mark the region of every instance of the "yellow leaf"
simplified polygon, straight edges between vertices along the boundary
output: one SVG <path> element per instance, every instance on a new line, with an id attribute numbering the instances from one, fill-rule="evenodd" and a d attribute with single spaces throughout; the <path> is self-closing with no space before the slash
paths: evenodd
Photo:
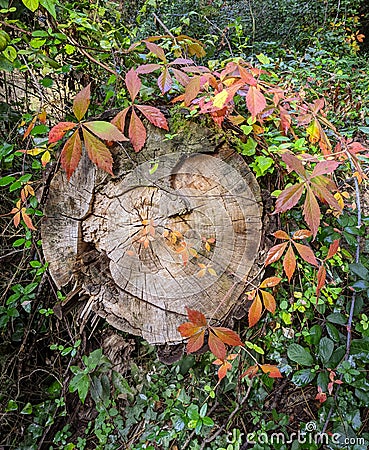
<path id="1" fill-rule="evenodd" d="M 217 275 L 216 271 L 212 268 L 208 268 L 208 272 L 213 276 L 217 276 Z"/>
<path id="2" fill-rule="evenodd" d="M 42 165 L 45 167 L 46 166 L 49 161 L 50 163 L 51 156 L 49 151 L 47 151 L 49 150 L 45 151 L 41 158 Z"/>
<path id="3" fill-rule="evenodd" d="M 225 104 L 228 97 L 228 93 L 226 90 L 222 90 L 221 92 L 216 95 L 213 99 L 213 106 L 219 108 L 219 109 L 223 108 Z"/>

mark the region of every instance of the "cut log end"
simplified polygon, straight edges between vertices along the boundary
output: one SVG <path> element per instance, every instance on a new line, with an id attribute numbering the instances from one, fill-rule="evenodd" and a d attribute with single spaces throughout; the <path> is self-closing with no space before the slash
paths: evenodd
<path id="1" fill-rule="evenodd" d="M 232 307 L 239 304 L 249 276 L 257 258 L 262 231 L 260 194 L 256 181 L 242 157 L 224 144 L 215 151 L 208 129 L 189 123 L 190 131 L 179 133 L 175 141 L 164 140 L 161 131 L 150 126 L 146 145 L 142 152 L 127 159 L 126 152 L 116 155 L 116 177 L 102 177 L 85 157 L 68 185 L 62 172 L 57 173 L 50 187 L 51 193 L 46 206 L 46 216 L 42 229 L 43 247 L 50 271 L 57 285 L 62 286 L 72 279 L 92 298 L 95 312 L 117 328 L 144 337 L 148 342 L 156 344 L 177 343 L 182 340 L 177 330 L 178 326 L 186 320 L 186 306 L 203 312 L 206 316 L 221 320 L 228 314 Z"/>

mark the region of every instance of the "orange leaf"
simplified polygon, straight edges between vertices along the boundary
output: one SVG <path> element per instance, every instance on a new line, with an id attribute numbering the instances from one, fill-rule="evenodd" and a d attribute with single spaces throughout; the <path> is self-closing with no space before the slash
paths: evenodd
<path id="1" fill-rule="evenodd" d="M 247 107 L 253 117 L 254 117 L 262 111 L 266 106 L 266 100 L 264 96 L 256 86 L 251 85 L 246 96 L 246 101 Z"/>
<path id="2" fill-rule="evenodd" d="M 294 272 L 296 268 L 296 262 L 295 255 L 292 248 L 291 244 L 290 244 L 285 255 L 283 262 L 283 266 L 289 282 L 290 282 L 291 279 Z"/>
<path id="3" fill-rule="evenodd" d="M 144 145 L 146 141 L 146 130 L 141 120 L 137 115 L 133 107 L 132 110 L 129 127 L 129 137 L 133 147 L 136 152 L 140 151 Z"/>
<path id="4" fill-rule="evenodd" d="M 186 307 L 187 314 L 190 321 L 198 326 L 207 326 L 207 321 L 204 315 L 200 312 L 196 310 L 192 310 L 192 309 Z"/>
<path id="5" fill-rule="evenodd" d="M 263 280 L 264 281 L 260 284 L 260 288 L 273 287 L 280 283 L 281 279 L 280 277 L 270 277 Z"/>
<path id="6" fill-rule="evenodd" d="M 243 378 L 247 376 L 250 380 L 251 379 L 255 377 L 259 370 L 259 369 L 258 365 L 255 365 L 251 366 L 242 374 L 240 378 Z"/>
<path id="7" fill-rule="evenodd" d="M 59 123 L 50 129 L 48 142 L 49 144 L 57 142 L 65 136 L 66 132 L 76 127 L 77 124 L 73 122 L 61 122 Z"/>
<path id="8" fill-rule="evenodd" d="M 218 373 L 218 377 L 219 381 L 223 379 L 226 375 L 228 370 L 230 370 L 232 369 L 232 365 L 227 361 L 224 361 L 222 365 L 219 368 Z"/>
<path id="9" fill-rule="evenodd" d="M 305 183 L 298 183 L 287 188 L 282 191 L 278 197 L 276 203 L 275 210 L 273 214 L 284 212 L 294 207 L 298 202 L 303 192 L 305 187 Z"/>
<path id="10" fill-rule="evenodd" d="M 232 330 L 228 328 L 224 327 L 210 327 L 210 328 L 217 336 L 223 342 L 231 346 L 243 346 L 243 344 L 238 334 Z"/>
<path id="11" fill-rule="evenodd" d="M 90 83 L 75 96 L 73 104 L 73 110 L 74 114 L 78 121 L 79 121 L 83 118 L 86 113 L 90 103 L 90 100 L 91 96 L 90 91 L 91 83 Z"/>
<path id="12" fill-rule="evenodd" d="M 303 215 L 306 222 L 309 226 L 315 239 L 315 235 L 316 236 L 320 222 L 320 209 L 318 203 L 314 194 L 309 186 L 307 186 L 306 198 L 305 199 L 303 211 Z"/>
<path id="13" fill-rule="evenodd" d="M 305 239 L 312 236 L 312 232 L 310 230 L 302 229 L 297 231 L 293 234 L 292 239 Z"/>
<path id="14" fill-rule="evenodd" d="M 317 297 L 319 297 L 321 289 L 324 287 L 326 280 L 326 270 L 324 265 L 321 265 L 319 268 L 317 275 L 317 284 L 316 293 Z"/>
<path id="15" fill-rule="evenodd" d="M 111 154 L 109 150 L 104 143 L 94 136 L 83 127 L 83 133 L 84 141 L 88 155 L 92 162 L 96 164 L 99 168 L 112 175 L 114 175 L 112 169 L 113 159 Z"/>
<path id="16" fill-rule="evenodd" d="M 299 254 L 305 261 L 315 266 L 318 266 L 318 263 L 314 254 L 310 247 L 300 244 L 296 242 L 293 242 L 293 243 Z"/>
<path id="17" fill-rule="evenodd" d="M 159 46 L 158 45 L 148 41 L 144 41 L 148 50 L 155 55 L 164 62 L 167 62 L 163 48 Z"/>
<path id="18" fill-rule="evenodd" d="M 21 212 L 23 221 L 24 221 L 27 227 L 31 230 L 38 230 L 33 226 L 32 221 L 28 214 L 26 214 L 26 208 L 22 208 Z"/>
<path id="19" fill-rule="evenodd" d="M 193 336 L 197 334 L 204 329 L 200 326 L 199 325 L 192 322 L 187 322 L 182 324 L 177 328 L 182 337 L 189 337 Z"/>
<path id="20" fill-rule="evenodd" d="M 251 327 L 255 325 L 260 319 L 262 311 L 262 304 L 259 295 L 257 294 L 249 310 L 248 316 L 249 322 L 249 327 Z"/>
<path id="21" fill-rule="evenodd" d="M 83 127 L 87 128 L 90 131 L 101 139 L 111 141 L 129 141 L 119 130 L 116 126 L 111 123 L 103 121 L 95 121 L 93 122 L 87 122 L 83 123 Z"/>
<path id="22" fill-rule="evenodd" d="M 164 115 L 165 114 L 162 114 L 160 110 L 156 108 L 151 106 L 141 105 L 136 105 L 136 106 L 153 125 L 160 128 L 167 130 L 169 130 L 167 121 Z"/>
<path id="23" fill-rule="evenodd" d="M 125 125 L 126 117 L 127 113 L 131 107 L 128 107 L 118 113 L 111 121 L 111 123 L 117 127 L 123 134 L 125 129 Z"/>
<path id="24" fill-rule="evenodd" d="M 137 74 L 137 73 L 132 67 L 127 73 L 125 77 L 125 83 L 132 100 L 132 102 L 134 101 L 141 87 L 141 81 Z"/>
<path id="25" fill-rule="evenodd" d="M 37 116 L 34 116 L 32 120 L 28 126 L 27 129 L 24 134 L 22 140 L 26 139 L 29 135 L 34 127 L 37 119 Z"/>
<path id="26" fill-rule="evenodd" d="M 326 259 L 330 259 L 331 258 L 337 253 L 339 246 L 339 240 L 334 240 L 331 244 L 329 248 L 328 253 Z"/>
<path id="27" fill-rule="evenodd" d="M 278 244 L 272 247 L 268 252 L 265 263 L 264 262 L 265 266 L 271 264 L 280 259 L 287 246 L 288 242 L 283 242 L 285 243 Z"/>
<path id="28" fill-rule="evenodd" d="M 279 230 L 274 233 L 273 232 L 273 236 L 279 239 L 285 239 L 289 240 L 290 238 L 287 233 L 281 230 Z"/>
<path id="29" fill-rule="evenodd" d="M 77 129 L 70 138 L 66 141 L 61 153 L 61 164 L 66 172 L 67 178 L 69 180 L 78 165 L 82 154 L 82 146 L 79 134 L 79 130 Z"/>
<path id="30" fill-rule="evenodd" d="M 168 69 L 166 68 L 165 67 L 163 71 L 158 78 L 157 83 L 160 90 L 162 94 L 164 94 L 168 92 L 171 88 L 173 82 Z"/>
<path id="31" fill-rule="evenodd" d="M 275 313 L 276 305 L 275 299 L 273 295 L 266 291 L 260 290 L 260 292 L 262 295 L 265 308 L 273 314 Z"/>
<path id="32" fill-rule="evenodd" d="M 268 374 L 270 378 L 282 378 L 282 374 L 281 374 L 279 369 L 276 366 L 268 364 L 265 364 L 260 366 L 263 372 Z"/>
<path id="33" fill-rule="evenodd" d="M 289 113 L 286 109 L 281 106 L 279 107 L 280 115 L 280 121 L 281 119 L 280 126 L 281 128 L 283 133 L 286 135 L 291 125 L 292 121 L 291 115 Z"/>
<path id="34" fill-rule="evenodd" d="M 219 337 L 212 332 L 211 328 L 209 331 L 208 342 L 209 348 L 212 353 L 218 358 L 222 360 L 224 360 L 226 356 L 226 349 L 225 345 Z"/>
<path id="35" fill-rule="evenodd" d="M 185 89 L 184 100 L 185 106 L 189 106 L 191 104 L 192 100 L 194 100 L 200 91 L 200 76 L 196 76 L 192 78 L 191 78 Z"/>
<path id="36" fill-rule="evenodd" d="M 203 346 L 204 342 L 204 340 L 205 330 L 204 330 L 192 336 L 191 336 L 187 344 L 186 349 L 188 353 L 192 353 L 198 351 Z"/>
<path id="37" fill-rule="evenodd" d="M 47 116 L 46 111 L 44 108 L 37 116 L 39 120 L 42 124 L 46 124 L 46 118 Z"/>

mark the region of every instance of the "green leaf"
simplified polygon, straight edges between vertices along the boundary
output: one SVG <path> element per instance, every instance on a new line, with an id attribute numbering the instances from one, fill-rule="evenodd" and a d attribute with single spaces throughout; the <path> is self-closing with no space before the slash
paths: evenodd
<path id="1" fill-rule="evenodd" d="M 83 361 L 90 371 L 93 371 L 101 362 L 103 357 L 102 350 L 103 349 L 99 348 L 90 353 L 89 357 L 83 356 Z"/>
<path id="2" fill-rule="evenodd" d="M 32 404 L 28 402 L 21 411 L 20 414 L 32 414 L 32 409 L 33 411 Z"/>
<path id="3" fill-rule="evenodd" d="M 359 263 L 351 263 L 353 264 L 349 264 L 350 271 L 357 276 L 362 279 L 368 279 L 368 275 L 369 273 L 368 269 L 361 264 Z"/>
<path id="4" fill-rule="evenodd" d="M 337 312 L 338 313 L 333 313 L 329 315 L 328 314 L 327 321 L 329 322 L 341 325 L 346 325 L 347 323 L 347 319 L 342 314 Z"/>
<path id="5" fill-rule="evenodd" d="M 7 176 L 0 178 L 0 186 L 6 186 L 14 182 L 15 181 L 15 177 L 11 176 Z"/>
<path id="6" fill-rule="evenodd" d="M 88 390 L 90 386 L 90 381 L 88 375 L 87 375 L 83 373 L 79 373 L 73 377 L 69 385 L 69 391 L 72 392 L 78 391 L 78 394 L 80 399 L 83 404 L 87 396 Z"/>
<path id="7" fill-rule="evenodd" d="M 11 46 L 7 46 L 2 53 L 10 62 L 14 62 L 17 56 L 17 52 L 15 48 Z"/>
<path id="8" fill-rule="evenodd" d="M 332 355 L 334 348 L 334 342 L 330 339 L 327 337 L 323 337 L 320 342 L 319 345 L 319 350 L 318 355 L 321 359 L 323 363 L 323 364 L 327 364 Z"/>
<path id="9" fill-rule="evenodd" d="M 322 333 L 322 329 L 320 325 L 315 325 L 311 327 L 309 331 L 309 335 L 305 336 L 305 341 L 309 344 L 316 345 L 319 343 Z"/>
<path id="10" fill-rule="evenodd" d="M 203 417 L 202 421 L 205 426 L 214 426 L 214 422 L 210 417 L 206 416 L 204 417 Z"/>
<path id="11" fill-rule="evenodd" d="M 313 358 L 308 350 L 300 345 L 295 343 L 294 343 L 289 346 L 287 350 L 287 354 L 289 358 L 290 359 L 295 362 L 302 365 L 309 366 L 313 364 L 314 362 Z"/>
<path id="12" fill-rule="evenodd" d="M 191 404 L 187 409 L 187 416 L 190 420 L 197 421 L 199 418 L 198 406 L 193 404 Z"/>
<path id="13" fill-rule="evenodd" d="M 257 143 L 253 138 L 249 137 L 246 143 L 242 144 L 241 149 L 242 147 L 242 152 L 241 150 L 242 155 L 249 156 L 251 156 L 255 154 Z"/>
<path id="14" fill-rule="evenodd" d="M 39 2 L 49 13 L 56 21 L 56 11 L 55 9 L 56 1 L 52 0 L 39 0 Z"/>
<path id="15" fill-rule="evenodd" d="M 365 134 L 369 134 L 369 127 L 358 127 L 360 131 L 364 133 Z"/>
<path id="16" fill-rule="evenodd" d="M 328 385 L 329 380 L 328 375 L 329 374 L 325 371 L 319 373 L 317 379 L 317 386 L 319 386 L 321 387 L 323 392 L 326 392 Z"/>
<path id="17" fill-rule="evenodd" d="M 200 414 L 199 412 L 201 418 L 204 418 L 206 415 L 208 407 L 207 403 L 206 403 L 201 407 L 200 412 Z"/>
<path id="18" fill-rule="evenodd" d="M 30 41 L 30 46 L 35 49 L 41 48 L 46 42 L 46 39 L 36 38 L 35 38 Z"/>
<path id="19" fill-rule="evenodd" d="M 293 374 L 292 381 L 295 385 L 302 387 L 306 385 L 312 381 L 315 377 L 316 374 L 309 369 L 304 369 L 299 371 L 298 371 Z"/>
<path id="20" fill-rule="evenodd" d="M 5 413 L 6 412 L 14 411 L 18 409 L 18 405 L 17 404 L 14 400 L 9 400 L 9 401 L 5 409 Z"/>
<path id="21" fill-rule="evenodd" d="M 330 323 L 328 321 L 326 324 L 327 331 L 331 339 L 336 342 L 339 342 L 340 338 L 340 334 L 336 327 Z"/>
<path id="22" fill-rule="evenodd" d="M 33 12 L 35 12 L 39 6 L 39 0 L 22 0 L 23 3 L 27 8 Z"/>
<path id="23" fill-rule="evenodd" d="M 20 238 L 13 242 L 13 247 L 19 247 L 23 245 L 26 240 L 24 238 Z"/>

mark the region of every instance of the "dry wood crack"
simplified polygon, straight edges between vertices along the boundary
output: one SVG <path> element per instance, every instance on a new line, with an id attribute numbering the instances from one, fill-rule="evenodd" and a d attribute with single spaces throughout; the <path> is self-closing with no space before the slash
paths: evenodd
<path id="1" fill-rule="evenodd" d="M 188 122 L 186 129 L 171 140 L 166 140 L 160 130 L 150 127 L 145 149 L 127 159 L 125 151 L 115 154 L 114 178 L 100 172 L 84 157 L 69 183 L 61 171 L 57 172 L 51 183 L 42 228 L 43 247 L 52 277 L 59 287 L 72 282 L 80 286 L 91 298 L 94 311 L 118 329 L 141 335 L 151 343 L 159 344 L 180 342 L 181 338 L 177 330 L 178 325 L 184 321 L 185 306 L 204 312 L 207 316 L 220 320 L 228 314 L 232 307 L 238 305 L 258 255 L 262 229 L 261 217 L 262 213 L 259 189 L 254 177 L 241 157 L 226 144 L 216 146 L 211 132 L 207 128 Z M 227 294 L 232 288 L 232 295 Z"/>

